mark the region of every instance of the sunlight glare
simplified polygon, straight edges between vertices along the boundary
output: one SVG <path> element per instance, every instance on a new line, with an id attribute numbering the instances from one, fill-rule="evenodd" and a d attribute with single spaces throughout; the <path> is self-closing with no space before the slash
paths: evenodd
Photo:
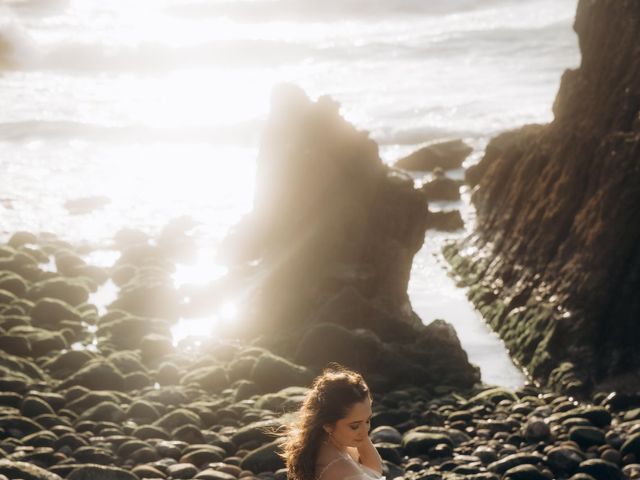
<path id="1" fill-rule="evenodd" d="M 181 318 L 175 325 L 171 327 L 171 331 L 174 347 L 178 346 L 182 343 L 190 343 L 189 340 L 193 340 L 207 338 L 210 336 L 212 329 L 217 323 L 217 319 L 214 317 L 208 317 L 206 318 Z M 194 344 L 198 342 L 190 342 Z"/>
<path id="2" fill-rule="evenodd" d="M 204 259 L 198 258 L 194 264 L 190 265 L 180 264 L 176 265 L 176 270 L 172 276 L 174 281 L 174 286 L 177 288 L 187 284 L 192 285 L 204 285 L 222 277 L 228 272 L 228 268 L 221 265 L 217 265 L 209 259 Z"/>
<path id="3" fill-rule="evenodd" d="M 223 322 L 228 322 L 236 318 L 238 312 L 237 308 L 235 304 L 231 302 L 226 302 L 222 307 L 219 314 L 220 318 Z"/>

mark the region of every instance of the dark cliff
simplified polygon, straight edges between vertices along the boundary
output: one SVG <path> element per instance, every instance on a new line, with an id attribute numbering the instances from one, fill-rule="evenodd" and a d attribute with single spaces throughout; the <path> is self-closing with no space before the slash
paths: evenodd
<path id="1" fill-rule="evenodd" d="M 637 383 L 640 361 L 640 163 L 640 3 L 635 0 L 580 0 L 574 25 L 583 58 L 579 67 L 565 72 L 553 107 L 554 121 L 547 125 L 533 125 L 502 134 L 491 141 L 481 162 L 467 172 L 467 181 L 474 187 L 472 198 L 478 213 L 476 234 L 444 250 L 456 270 L 471 286 L 470 297 L 505 341 L 515 359 L 528 369 L 534 379 L 559 389 L 576 393 L 597 388 L 623 388 Z"/>

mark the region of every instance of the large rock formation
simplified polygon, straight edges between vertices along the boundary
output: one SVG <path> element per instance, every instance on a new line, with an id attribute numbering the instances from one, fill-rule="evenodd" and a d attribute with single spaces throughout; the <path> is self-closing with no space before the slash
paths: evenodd
<path id="1" fill-rule="evenodd" d="M 385 166 L 380 159 L 376 143 L 341 118 L 336 103 L 325 97 L 312 103 L 298 87 L 282 86 L 274 89 L 271 117 L 264 133 L 258 161 L 254 209 L 227 238 L 224 248 L 232 265 L 232 275 L 240 275 L 246 288 L 243 293 L 259 319 L 249 329 L 252 333 L 296 325 L 304 318 L 310 317 L 328 300 L 345 289 L 352 288 L 363 298 L 373 300 L 380 309 L 411 323 L 419 323 L 411 309 L 406 291 L 413 256 L 422 245 L 426 228 L 427 203 L 424 194 L 414 187 L 411 178 Z M 247 265 L 253 266 L 247 274 Z"/>
<path id="2" fill-rule="evenodd" d="M 308 365 L 320 365 L 334 359 L 366 371 L 384 373 L 393 367 L 405 373 L 396 379 L 470 386 L 477 378 L 477 371 L 470 366 L 454 331 L 452 340 L 446 328 L 424 326 L 410 306 L 407 290 L 413 256 L 422 246 L 427 225 L 428 204 L 424 193 L 415 187 L 410 176 L 382 164 L 376 143 L 340 117 L 337 104 L 326 96 L 313 103 L 298 87 L 282 86 L 273 91 L 271 116 L 264 134 L 258 162 L 254 208 L 229 236 L 222 247 L 231 269 L 221 290 L 239 304 L 241 314 L 229 333 L 250 338 L 264 335 L 263 346 Z M 332 354 L 317 349 L 320 338 L 330 343 Z M 441 349 L 432 346 L 434 338 L 442 338 Z M 309 346 L 300 351 L 301 343 Z"/>
<path id="3" fill-rule="evenodd" d="M 539 381 L 569 391 L 637 385 L 640 361 L 640 3 L 633 0 L 580 0 L 574 26 L 578 36 L 583 59 L 578 69 L 565 71 L 553 109 L 555 117 L 551 125 L 533 125 L 501 135 L 491 141 L 481 162 L 468 172 L 467 179 L 475 187 L 472 198 L 478 211 L 477 234 L 444 250 L 457 271 L 471 285 L 470 296 L 505 341 L 515 358 Z"/>

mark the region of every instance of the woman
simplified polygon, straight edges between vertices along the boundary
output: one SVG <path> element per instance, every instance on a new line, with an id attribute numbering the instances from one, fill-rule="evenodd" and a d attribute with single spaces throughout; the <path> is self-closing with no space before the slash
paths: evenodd
<path id="1" fill-rule="evenodd" d="M 282 456 L 285 460 L 288 471 L 288 480 L 367 480 L 382 479 L 382 462 L 380 456 L 368 436 L 372 412 L 370 391 L 361 375 L 336 364 L 332 365 L 316 378 L 300 409 L 297 423 L 289 429 Z"/>

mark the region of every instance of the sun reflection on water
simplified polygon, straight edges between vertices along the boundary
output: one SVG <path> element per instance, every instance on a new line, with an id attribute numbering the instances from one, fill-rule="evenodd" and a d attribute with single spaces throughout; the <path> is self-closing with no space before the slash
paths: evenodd
<path id="1" fill-rule="evenodd" d="M 193 264 L 178 264 L 172 277 L 176 288 L 186 285 L 203 285 L 209 283 L 222 277 L 227 273 L 228 269 L 224 266 L 216 263 L 214 258 L 210 258 L 201 254 Z"/>

